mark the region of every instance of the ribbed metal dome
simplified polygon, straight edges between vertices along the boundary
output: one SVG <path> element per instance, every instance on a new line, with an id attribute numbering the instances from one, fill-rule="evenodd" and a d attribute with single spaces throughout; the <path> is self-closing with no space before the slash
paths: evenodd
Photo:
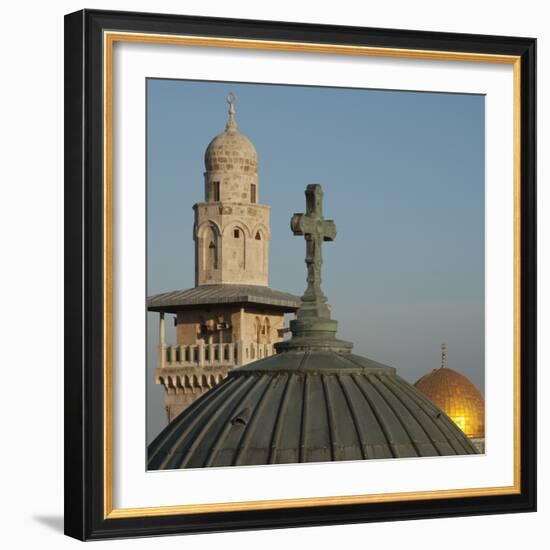
<path id="1" fill-rule="evenodd" d="M 307 236 L 308 285 L 296 318 L 290 324 L 293 338 L 276 344 L 277 355 L 234 369 L 222 383 L 202 396 L 168 425 L 149 447 L 149 469 L 196 468 L 210 466 L 249 465 L 451 455 L 477 454 L 477 450 L 458 427 L 422 393 L 397 375 L 395 369 L 351 353 L 352 344 L 336 339 L 337 321 L 333 320 L 321 287 L 322 243 L 336 237 L 335 223 L 322 217 L 322 191 L 319 185 L 309 185 L 306 191 L 307 214 L 295 214 L 290 222 L 294 234 Z"/>
<path id="2" fill-rule="evenodd" d="M 240 465 L 311 462 L 381 458 L 474 454 L 478 451 L 451 420 L 420 392 L 397 375 L 394 369 L 353 354 L 328 351 L 288 351 L 234 370 L 225 381 L 199 399 L 171 423 L 149 447 L 149 469 L 169 469 Z"/>

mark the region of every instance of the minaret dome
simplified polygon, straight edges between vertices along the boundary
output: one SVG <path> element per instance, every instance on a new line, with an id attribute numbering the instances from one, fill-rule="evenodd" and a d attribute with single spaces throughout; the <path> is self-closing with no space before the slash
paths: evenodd
<path id="1" fill-rule="evenodd" d="M 205 200 L 212 202 L 226 201 L 258 203 L 257 184 L 257 178 L 258 161 L 256 149 L 250 140 L 239 131 L 235 116 L 235 110 L 236 96 L 231 92 L 227 98 L 229 105 L 229 115 L 225 130 L 214 138 L 207 147 L 205 154 Z"/>

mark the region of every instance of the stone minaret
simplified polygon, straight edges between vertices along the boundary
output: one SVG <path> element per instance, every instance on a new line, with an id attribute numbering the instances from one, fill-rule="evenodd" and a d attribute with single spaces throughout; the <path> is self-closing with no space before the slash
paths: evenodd
<path id="1" fill-rule="evenodd" d="M 194 205 L 195 217 L 194 233 L 196 258 L 195 267 L 195 282 L 196 286 L 214 284 L 245 284 L 267 286 L 270 231 L 270 207 L 259 203 L 258 167 L 257 154 L 253 144 L 239 131 L 235 117 L 235 95 L 230 93 L 227 99 L 229 106 L 229 117 L 224 131 L 213 139 L 205 152 L 204 201 Z"/>
<path id="2" fill-rule="evenodd" d="M 284 314 L 296 312 L 300 304 L 300 297 L 269 288 L 268 282 L 270 227 L 270 207 L 259 204 L 258 173 L 258 159 L 255 147 L 237 128 L 234 94 L 228 94 L 229 116 L 225 130 L 211 141 L 205 152 L 204 201 L 194 204 L 195 288 L 176 290 L 148 298 L 148 310 L 160 312 L 158 363 L 155 380 L 164 386 L 167 420 L 171 421 L 198 397 L 221 382 L 231 369 L 274 354 L 276 343 L 282 340 L 285 329 Z M 176 343 L 171 345 L 165 338 L 165 314 L 173 315 L 176 327 Z"/>

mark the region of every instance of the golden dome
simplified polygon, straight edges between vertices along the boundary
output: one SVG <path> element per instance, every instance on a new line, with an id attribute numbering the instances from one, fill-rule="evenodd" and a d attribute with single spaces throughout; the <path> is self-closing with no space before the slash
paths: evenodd
<path id="1" fill-rule="evenodd" d="M 415 383 L 415 387 L 423 393 L 438 407 L 443 410 L 469 438 L 485 438 L 485 409 L 484 398 L 474 384 L 462 374 L 443 366 L 428 373 L 422 377 Z"/>

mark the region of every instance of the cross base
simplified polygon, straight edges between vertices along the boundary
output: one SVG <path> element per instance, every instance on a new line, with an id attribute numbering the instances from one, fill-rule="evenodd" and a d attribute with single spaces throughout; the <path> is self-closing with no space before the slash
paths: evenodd
<path id="1" fill-rule="evenodd" d="M 336 339 L 337 324 L 337 320 L 313 318 L 311 319 L 298 319 L 290 321 L 290 327 L 292 334 L 292 339 L 285 341 L 276 343 L 275 346 L 277 353 L 294 350 L 295 351 L 317 349 L 329 350 L 341 353 L 349 353 L 354 345 L 350 342 Z"/>

